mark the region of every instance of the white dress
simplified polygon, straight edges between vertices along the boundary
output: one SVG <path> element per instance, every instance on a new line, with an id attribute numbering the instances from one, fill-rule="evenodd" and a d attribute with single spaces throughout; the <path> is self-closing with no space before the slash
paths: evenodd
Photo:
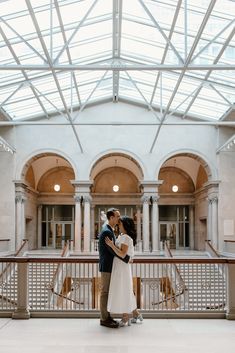
<path id="1" fill-rule="evenodd" d="M 131 267 L 130 263 L 126 263 L 115 256 L 113 262 L 109 291 L 107 308 L 109 312 L 114 313 L 131 313 L 137 307 L 136 303 L 136 299 L 133 290 L 133 283 L 132 276 Z M 131 257 L 135 256 L 134 255 L 134 251 L 133 240 L 126 234 L 121 234 L 117 239 L 115 245 L 121 248 L 121 244 L 125 244 L 128 245 L 128 250 L 127 254 Z"/>

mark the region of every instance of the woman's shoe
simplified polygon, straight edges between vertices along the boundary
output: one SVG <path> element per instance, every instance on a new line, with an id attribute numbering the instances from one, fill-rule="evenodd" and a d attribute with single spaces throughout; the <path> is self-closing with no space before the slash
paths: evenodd
<path id="1" fill-rule="evenodd" d="M 126 321 L 125 322 L 122 318 L 119 322 L 119 327 L 130 326 L 131 326 L 131 319 L 129 319 Z"/>
<path id="2" fill-rule="evenodd" d="M 134 317 L 131 319 L 131 323 L 137 323 L 139 319 L 140 323 L 141 322 L 143 321 L 143 317 L 142 314 L 137 315 L 139 316 Z"/>

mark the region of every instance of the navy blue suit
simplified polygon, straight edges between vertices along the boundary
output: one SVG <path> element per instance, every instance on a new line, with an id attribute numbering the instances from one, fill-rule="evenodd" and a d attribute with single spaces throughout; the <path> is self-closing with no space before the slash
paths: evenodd
<path id="1" fill-rule="evenodd" d="M 102 230 L 100 234 L 99 235 L 99 271 L 102 272 L 107 272 L 111 273 L 112 269 L 113 260 L 114 256 L 118 257 L 115 253 L 105 242 L 105 237 L 108 236 L 115 244 L 115 236 L 113 231 L 110 225 L 106 224 L 107 225 L 104 225 Z M 127 254 L 124 259 L 120 258 L 121 259 L 125 262 L 128 263 L 130 258 Z"/>

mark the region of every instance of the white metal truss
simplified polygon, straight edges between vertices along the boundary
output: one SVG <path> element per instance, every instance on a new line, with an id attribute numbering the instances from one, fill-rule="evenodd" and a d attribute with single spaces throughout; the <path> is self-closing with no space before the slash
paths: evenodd
<path id="1" fill-rule="evenodd" d="M 115 68 L 115 63 L 118 65 L 116 65 L 118 68 L 120 61 L 120 55 L 121 39 L 121 35 L 122 13 L 122 0 L 113 0 L 113 31 L 112 35 L 113 37 L 112 46 L 113 46 L 112 50 L 113 62 L 114 68 L 112 69 L 113 75 L 113 102 L 118 102 L 119 90 L 119 70 Z"/>
<path id="2" fill-rule="evenodd" d="M 222 56 L 224 52 L 224 51 L 229 43 L 233 37 L 235 33 L 235 26 L 230 33 L 220 51 L 215 59 L 213 63 L 213 65 L 217 65 L 218 62 Z M 196 93 L 193 97 L 187 109 L 185 111 L 184 116 L 185 118 L 187 114 L 193 104 L 195 100 L 199 94 L 202 88 L 202 85 L 200 85 Z M 205 76 L 203 80 L 203 83 L 207 82 L 208 79 L 212 72 L 212 69 L 209 69 L 209 70 Z"/>
<path id="3" fill-rule="evenodd" d="M 72 121 L 72 117 L 71 116 L 65 100 L 56 74 L 54 69 L 51 67 L 52 63 L 48 50 L 41 33 L 39 25 L 37 20 L 32 6 L 30 0 L 26 0 L 26 4 L 27 6 L 36 30 L 38 34 L 39 39 L 48 63 L 52 72 L 53 77 L 55 82 L 62 102 L 67 116 L 72 128 L 77 141 L 80 149 L 81 153 L 83 153 L 83 150 L 77 131 L 74 126 Z"/>
<path id="4" fill-rule="evenodd" d="M 156 133 L 152 144 L 150 149 L 150 153 L 152 153 L 161 128 L 166 118 L 174 98 L 177 92 L 185 73 L 185 71 L 188 67 L 189 63 L 190 63 L 194 53 L 197 45 L 200 39 L 202 33 L 204 29 L 212 11 L 214 6 L 215 6 L 216 0 L 211 0 L 210 4 L 204 17 L 200 27 L 194 41 L 185 63 L 185 70 L 181 72 L 173 92 L 166 108 L 162 117 L 161 124 L 158 128 Z"/>
<path id="5" fill-rule="evenodd" d="M 11 144 L 7 142 L 4 138 L 0 136 L 0 149 L 2 148 L 4 151 L 9 152 L 13 154 L 13 153 L 17 151 L 16 150 L 15 148 L 11 146 Z"/>
<path id="6" fill-rule="evenodd" d="M 198 101 L 212 103 L 218 95 L 219 107 L 215 120 L 223 120 L 234 109 L 235 93 L 235 63 L 234 59 L 235 47 L 235 20 L 233 15 L 221 7 L 215 7 L 223 2 L 228 5 L 228 0 L 211 1 L 207 9 L 189 0 L 165 1 L 133 0 L 129 2 L 118 0 L 107 2 L 101 0 L 77 1 L 48 0 L 39 6 L 31 0 L 26 0 L 27 8 L 22 6 L 20 11 L 15 10 L 9 13 L 1 12 L 0 21 L 0 49 L 7 52 L 0 60 L 0 108 L 0 119 L 12 120 L 20 119 L 37 119 L 41 117 L 49 118 L 57 113 L 67 118 L 73 130 L 81 152 L 82 148 L 75 125 L 78 121 L 78 117 L 85 107 L 98 101 L 129 101 L 143 103 L 156 117 L 157 131 L 150 152 L 152 152 L 162 125 L 166 125 L 168 116 L 175 114 L 179 116 L 211 121 L 209 115 L 201 116 Z M 17 18 L 31 19 L 36 30 L 22 31 L 17 24 Z M 79 17 L 69 20 L 68 14 L 69 7 L 86 6 Z M 204 21 L 195 30 L 190 24 L 193 14 Z M 36 101 L 35 112 L 30 117 L 31 107 L 26 118 L 23 107 Z M 214 22 L 218 19 L 219 25 L 213 30 L 204 29 L 212 17 Z M 181 84 L 189 83 L 190 88 L 181 94 L 180 90 Z M 161 9 L 170 13 L 170 21 L 161 15 Z M 201 98 L 203 88 L 212 94 Z M 40 23 L 45 13 L 47 20 L 47 25 Z M 173 82 L 172 86 L 167 86 L 166 81 Z M 43 87 L 48 84 L 48 89 L 44 92 Z M 144 33 L 154 33 L 153 37 Z M 94 31 L 96 27 L 102 30 Z M 136 89 L 128 90 L 130 86 Z M 93 50 L 96 45 L 97 53 Z"/>

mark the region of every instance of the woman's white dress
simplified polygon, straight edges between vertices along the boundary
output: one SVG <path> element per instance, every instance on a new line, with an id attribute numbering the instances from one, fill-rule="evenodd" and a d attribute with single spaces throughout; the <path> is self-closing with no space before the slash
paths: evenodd
<path id="1" fill-rule="evenodd" d="M 126 263 L 115 256 L 113 262 L 109 291 L 108 302 L 107 307 L 109 312 L 114 313 L 131 313 L 137 307 L 136 303 L 136 299 L 133 290 L 133 283 L 132 276 L 131 267 L 130 263 Z M 134 255 L 134 250 L 133 241 L 131 237 L 126 234 L 121 234 L 117 239 L 115 245 L 121 248 L 121 244 L 125 244 L 128 245 L 128 250 L 127 254 L 131 257 L 135 256 Z"/>

